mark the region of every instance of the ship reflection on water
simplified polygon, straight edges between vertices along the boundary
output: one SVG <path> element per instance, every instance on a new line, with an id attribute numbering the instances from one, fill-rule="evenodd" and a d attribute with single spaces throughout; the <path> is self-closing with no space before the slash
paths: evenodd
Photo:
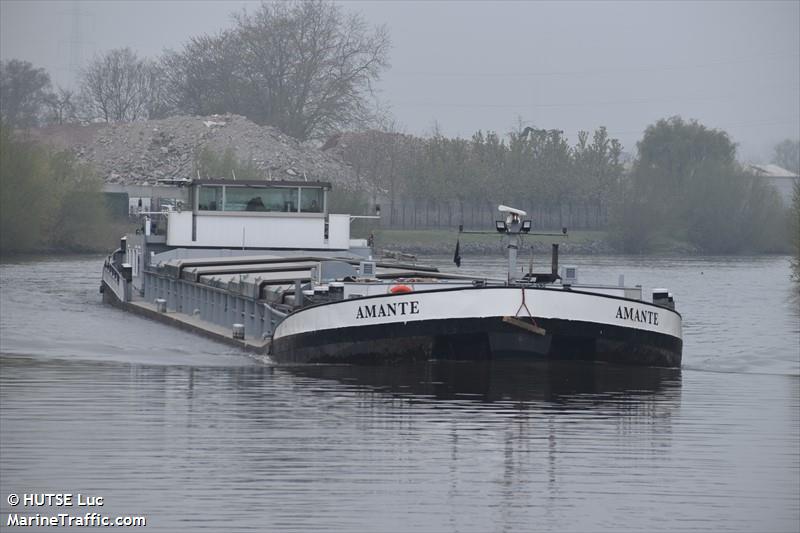
<path id="1" fill-rule="evenodd" d="M 387 366 L 316 365 L 289 367 L 289 371 L 295 375 L 335 381 L 348 385 L 410 398 L 446 400 L 470 400 L 487 403 L 498 402 L 526 402 L 537 401 L 561 405 L 580 405 L 588 402 L 641 402 L 667 400 L 674 404 L 680 397 L 681 369 L 649 367 L 617 366 L 578 361 L 521 361 L 517 360 L 471 361 L 432 360 L 424 362 Z"/>
<path id="2" fill-rule="evenodd" d="M 673 472 L 674 422 L 680 418 L 682 381 L 680 369 L 602 365 L 585 362 L 461 361 L 435 361 L 399 366 L 301 366 L 287 369 L 296 379 L 315 383 L 319 391 L 337 387 L 360 398 L 354 420 L 337 427 L 352 425 L 366 442 L 366 457 L 378 456 L 401 478 L 407 478 L 420 493 L 410 499 L 427 498 L 449 506 L 449 526 L 456 525 L 452 530 L 526 530 L 532 519 L 540 530 L 561 529 L 580 531 L 619 530 L 632 521 L 648 531 L 657 526 L 650 518 L 633 520 L 620 512 L 627 507 L 658 509 L 667 499 L 679 507 L 687 503 L 683 493 L 691 486 L 693 475 L 684 476 L 680 483 L 667 482 L 660 495 L 649 489 L 637 494 L 653 478 L 665 480 L 681 473 Z M 383 435 L 377 452 L 371 447 L 372 435 Z M 486 518 L 475 521 L 475 505 L 486 510 Z M 324 399 L 319 408 L 326 411 Z"/>

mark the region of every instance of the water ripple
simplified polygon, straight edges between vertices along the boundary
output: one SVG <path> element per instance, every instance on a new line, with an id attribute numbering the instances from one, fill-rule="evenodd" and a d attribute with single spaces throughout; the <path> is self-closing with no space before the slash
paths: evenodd
<path id="1" fill-rule="evenodd" d="M 609 365 L 505 362 L 432 362 L 396 367 L 307 366 L 280 368 L 188 334 L 98 304 L 96 260 L 78 259 L 0 265 L 0 492 L 78 492 L 105 496 L 104 515 L 146 515 L 149 531 L 478 531 L 798 531 L 800 525 L 800 379 L 796 375 L 797 322 L 782 296 L 782 258 L 679 260 L 637 260 L 625 274 L 642 273 L 647 282 L 680 287 L 679 304 L 687 320 L 685 363 L 683 370 L 617 367 Z M 600 258 L 600 276 L 610 277 L 619 259 Z M 11 511 L 3 496 L 0 507 L 4 520 Z M 760 300 L 758 313 L 742 314 Z"/>

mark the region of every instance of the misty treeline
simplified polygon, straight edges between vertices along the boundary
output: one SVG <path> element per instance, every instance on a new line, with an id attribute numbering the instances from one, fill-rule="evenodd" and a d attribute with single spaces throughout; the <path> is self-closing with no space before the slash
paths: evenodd
<path id="1" fill-rule="evenodd" d="M 80 73 L 77 93 L 62 89 L 53 90 L 48 73 L 26 62 L 15 60 L 4 62 L 2 68 L 3 117 L 6 124 L 21 127 L 50 123 L 103 121 L 120 122 L 162 118 L 173 115 L 240 114 L 261 125 L 271 125 L 300 140 L 320 138 L 347 127 L 358 127 L 376 119 L 378 107 L 371 87 L 388 65 L 389 38 L 385 27 L 369 28 L 360 15 L 345 11 L 335 3 L 315 1 L 263 3 L 251 13 L 244 11 L 233 14 L 233 25 L 214 34 L 193 36 L 179 50 L 169 50 L 158 58 L 142 58 L 128 48 L 114 49 L 97 56 Z"/>
<path id="2" fill-rule="evenodd" d="M 0 253 L 52 250 L 57 251 L 80 251 L 95 250 L 108 243 L 107 236 L 109 221 L 100 191 L 102 182 L 89 166 L 77 162 L 71 152 L 57 151 L 33 141 L 0 123 L 0 249 Z"/>
<path id="3" fill-rule="evenodd" d="M 561 206 L 577 206 L 596 219 L 601 216 L 619 185 L 623 173 L 621 144 L 602 127 L 592 133 L 580 131 L 576 144 L 570 144 L 562 131 L 538 129 L 527 127 L 502 136 L 494 132 L 477 132 L 470 139 L 449 138 L 437 133 L 428 138 L 375 130 L 343 136 L 328 143 L 339 143 L 343 155 L 363 181 L 360 189 L 369 191 L 373 203 L 385 198 L 389 204 L 384 217 L 388 223 L 415 226 L 420 210 L 424 210 L 426 220 L 434 211 L 437 225 L 475 224 L 475 212 L 481 224 L 492 224 L 498 203 L 509 203 L 519 208 L 536 209 L 538 214 L 547 214 L 549 223 L 562 226 L 570 212 Z M 412 213 L 398 212 L 398 204 L 415 206 Z M 403 217 L 414 219 L 412 223 L 399 219 Z"/>
<path id="4" fill-rule="evenodd" d="M 697 250 L 711 253 L 784 252 L 789 250 L 790 219 L 776 189 L 764 180 L 745 170 L 736 160 L 736 146 L 724 131 L 708 128 L 696 121 L 685 121 L 678 116 L 660 120 L 646 129 L 643 138 L 637 143 L 638 155 L 631 172 L 624 181 L 613 209 L 613 234 L 620 249 L 632 252 L 645 252 L 669 243 L 689 243 Z"/>
<path id="5" fill-rule="evenodd" d="M 790 241 L 800 239 L 795 228 L 790 239 L 790 217 L 773 185 L 745 170 L 736 160 L 736 146 L 724 131 L 710 129 L 697 122 L 671 116 L 648 127 L 637 147 L 638 155 L 629 171 L 624 170 L 621 144 L 602 127 L 592 133 L 580 132 L 576 143 L 570 144 L 561 131 L 524 128 L 502 137 L 493 132 L 475 134 L 471 139 L 449 138 L 436 134 L 426 139 L 382 131 L 346 135 L 335 141 L 343 146 L 342 153 L 364 180 L 361 188 L 372 191 L 373 199 L 388 198 L 390 204 L 385 216 L 390 224 L 397 223 L 396 203 L 419 205 L 428 213 L 429 205 L 450 226 L 472 219 L 467 214 L 478 208 L 483 225 L 490 226 L 500 202 L 531 210 L 535 226 L 563 227 L 574 209 L 587 216 L 606 214 L 610 239 L 618 250 L 626 252 L 643 253 L 668 249 L 685 249 L 709 253 L 788 252 Z M 793 142 L 783 142 L 779 147 L 790 147 Z"/>

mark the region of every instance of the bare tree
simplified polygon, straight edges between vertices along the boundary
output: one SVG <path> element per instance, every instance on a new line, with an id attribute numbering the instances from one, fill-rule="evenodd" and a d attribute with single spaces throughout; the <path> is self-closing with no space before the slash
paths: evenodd
<path id="1" fill-rule="evenodd" d="M 138 58 L 136 54 L 128 48 L 112 50 L 95 58 L 89 66 L 81 73 L 80 87 L 83 111 L 88 119 L 101 119 L 107 122 L 132 121 L 149 118 L 149 113 L 154 111 L 153 102 L 154 94 L 161 94 L 158 90 L 161 82 L 158 78 L 159 71 L 155 65 L 146 60 Z"/>
<path id="2" fill-rule="evenodd" d="M 171 94 L 167 82 L 167 72 L 163 62 L 153 61 L 148 60 L 146 64 L 144 86 L 146 87 L 145 110 L 147 119 L 158 119 L 167 117 L 174 113 L 175 109 L 174 102 L 174 98 Z"/>
<path id="3" fill-rule="evenodd" d="M 359 189 L 370 191 L 372 204 L 377 204 L 381 196 L 389 199 L 388 219 L 390 224 L 395 222 L 394 217 L 397 200 L 403 195 L 413 195 L 417 193 L 417 188 L 409 178 L 412 168 L 422 159 L 426 140 L 403 133 L 395 122 L 385 122 L 382 130 L 372 129 L 356 133 L 347 133 L 332 137 L 322 149 L 335 148 L 345 161 L 351 164 L 359 179 L 363 179 L 365 183 L 359 183 Z"/>
<path id="4" fill-rule="evenodd" d="M 162 59 L 162 67 L 166 81 L 169 103 L 182 113 L 201 115 L 230 112 L 248 115 L 246 111 L 256 96 L 240 73 L 242 64 L 240 42 L 236 33 L 232 31 L 224 31 L 216 35 L 207 35 L 191 38 L 180 53 L 174 52 L 167 52 Z"/>
<path id="5" fill-rule="evenodd" d="M 47 121 L 54 124 L 62 124 L 74 121 L 76 117 L 76 107 L 75 96 L 73 91 L 58 87 L 57 91 L 48 94 L 45 102 L 49 112 L 47 116 Z"/>
<path id="6" fill-rule="evenodd" d="M 30 62 L 13 59 L 0 63 L 0 114 L 4 123 L 9 126 L 22 128 L 36 126 L 38 123 L 50 89 L 50 78 L 47 72 L 41 68 L 35 68 Z"/>
<path id="7" fill-rule="evenodd" d="M 340 6 L 319 0 L 305 2 L 288 2 L 264 3 L 253 13 L 242 12 L 235 17 L 235 28 L 217 35 L 193 38 L 180 53 L 167 55 L 171 83 L 180 111 L 193 113 L 232 112 L 241 114 L 260 124 L 272 125 L 301 140 L 325 136 L 338 129 L 368 119 L 373 113 L 368 101 L 373 95 L 373 84 L 387 65 L 389 38 L 384 26 L 371 31 L 359 15 L 344 12 Z"/>

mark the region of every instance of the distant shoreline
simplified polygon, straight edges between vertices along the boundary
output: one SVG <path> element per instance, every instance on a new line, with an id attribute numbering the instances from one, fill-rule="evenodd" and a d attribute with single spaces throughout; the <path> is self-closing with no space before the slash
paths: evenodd
<path id="1" fill-rule="evenodd" d="M 502 236 L 495 234 L 478 235 L 472 234 L 460 234 L 456 231 L 440 230 L 375 230 L 375 248 L 380 251 L 389 251 L 417 255 L 440 255 L 454 253 L 457 240 L 461 254 L 485 255 L 504 255 L 505 251 Z M 617 255 L 623 253 L 614 247 L 606 231 L 594 231 L 576 230 L 563 237 L 557 236 L 552 237 L 534 236 L 525 237 L 519 253 L 524 254 L 532 248 L 536 254 L 549 254 L 552 243 L 559 243 L 561 253 L 573 255 Z M 658 256 L 679 254 L 684 255 L 704 255 L 703 251 L 699 250 L 687 243 L 676 241 L 659 247 L 655 250 L 641 256 Z M 759 255 L 775 255 L 773 254 L 755 254 Z M 551 231 L 557 234 L 556 230 Z"/>
<path id="2" fill-rule="evenodd" d="M 396 230 L 374 229 L 376 255 L 391 252 L 420 256 L 453 254 L 458 241 L 461 255 L 504 256 L 505 250 L 502 236 L 493 234 L 480 235 L 470 234 L 460 234 L 455 230 Z M 559 243 L 560 252 L 569 255 L 638 255 L 644 257 L 654 257 L 674 255 L 693 256 L 704 256 L 710 253 L 697 249 L 687 242 L 674 241 L 660 245 L 652 251 L 639 254 L 625 253 L 614 247 L 607 232 L 578 230 L 563 237 L 530 236 L 525 238 L 520 253 L 526 256 L 532 247 L 535 254 L 549 255 L 552 243 Z M 95 246 L 48 248 L 0 252 L 0 262 L 24 260 L 36 260 L 43 257 L 98 256 L 109 253 L 118 245 L 118 238 L 124 235 L 124 230 L 118 235 L 107 234 L 104 239 Z M 724 254 L 731 257 L 792 255 L 788 252 Z M 364 238 L 363 231 L 353 236 Z"/>

